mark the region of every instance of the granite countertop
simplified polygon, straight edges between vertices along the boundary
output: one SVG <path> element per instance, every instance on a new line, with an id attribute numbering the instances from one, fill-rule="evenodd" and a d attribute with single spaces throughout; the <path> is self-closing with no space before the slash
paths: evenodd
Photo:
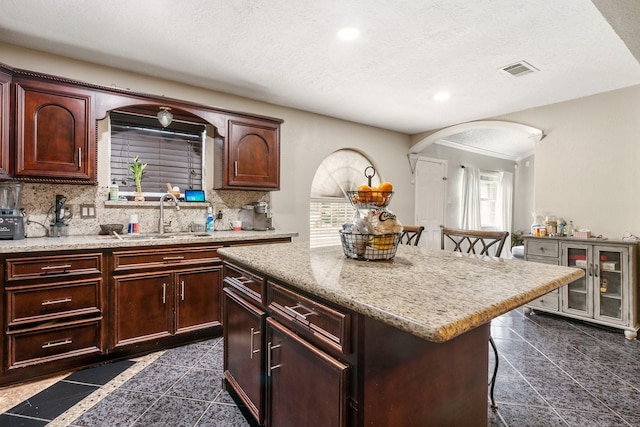
<path id="1" fill-rule="evenodd" d="M 141 235 L 132 238 L 126 237 L 121 241 L 114 236 L 104 235 L 75 236 L 61 237 L 48 237 L 28 238 L 20 240 L 0 240 L 0 254 L 43 251 L 77 250 L 148 246 L 155 246 L 202 243 L 227 243 L 260 240 L 296 237 L 299 233 L 274 230 L 267 231 L 216 231 L 212 233 L 168 233 L 162 238 L 155 234 Z"/>
<path id="2" fill-rule="evenodd" d="M 583 276 L 585 272 L 580 269 L 508 259 L 493 258 L 400 245 L 392 261 L 361 261 L 345 258 L 341 247 L 309 249 L 308 242 L 224 248 L 218 251 L 223 257 L 259 271 L 265 275 L 364 315 L 379 320 L 424 339 L 434 342 L 445 342 L 481 325 L 546 293 Z"/>

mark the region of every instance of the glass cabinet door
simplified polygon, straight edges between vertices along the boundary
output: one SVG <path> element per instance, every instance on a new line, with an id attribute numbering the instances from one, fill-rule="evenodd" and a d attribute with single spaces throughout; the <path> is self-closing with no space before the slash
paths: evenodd
<path id="1" fill-rule="evenodd" d="M 594 318 L 605 320 L 609 322 L 626 323 L 627 314 L 625 305 L 623 303 L 626 297 L 626 291 L 624 285 L 626 279 L 626 275 L 628 252 L 628 248 L 612 248 L 601 246 L 596 246 L 594 253 L 594 285 L 596 285 L 595 311 Z"/>
<path id="2" fill-rule="evenodd" d="M 592 262 L 592 246 L 588 245 L 573 244 L 563 243 L 562 258 L 562 264 L 568 266 L 578 268 L 585 270 L 585 276 L 562 287 L 562 311 L 579 315 L 593 317 L 593 282 L 594 268 Z"/>

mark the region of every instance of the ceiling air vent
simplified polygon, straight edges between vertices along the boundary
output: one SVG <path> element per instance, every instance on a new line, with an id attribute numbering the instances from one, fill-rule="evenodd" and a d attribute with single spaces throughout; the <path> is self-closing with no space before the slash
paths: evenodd
<path id="1" fill-rule="evenodd" d="M 512 77 L 519 77 L 539 70 L 530 64 L 525 61 L 519 61 L 519 62 L 508 65 L 501 68 L 498 70 L 502 73 Z"/>

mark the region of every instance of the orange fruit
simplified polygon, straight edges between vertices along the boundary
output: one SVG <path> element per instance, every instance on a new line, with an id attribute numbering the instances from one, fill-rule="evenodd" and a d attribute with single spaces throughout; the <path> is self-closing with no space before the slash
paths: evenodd
<path id="1" fill-rule="evenodd" d="M 393 191 L 393 187 L 391 183 L 389 182 L 382 182 L 379 186 L 378 188 L 380 191 L 389 192 Z"/>
<path id="2" fill-rule="evenodd" d="M 371 193 L 371 187 L 365 184 L 358 186 L 358 196 L 359 202 L 365 203 L 370 201 Z"/>

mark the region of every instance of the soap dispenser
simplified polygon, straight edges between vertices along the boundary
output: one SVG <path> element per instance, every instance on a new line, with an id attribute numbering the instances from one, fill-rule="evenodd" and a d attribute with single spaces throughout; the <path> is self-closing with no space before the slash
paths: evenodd
<path id="1" fill-rule="evenodd" d="M 206 232 L 213 232 L 214 230 L 214 219 L 212 209 L 212 207 L 208 207 L 207 209 L 206 228 Z"/>

